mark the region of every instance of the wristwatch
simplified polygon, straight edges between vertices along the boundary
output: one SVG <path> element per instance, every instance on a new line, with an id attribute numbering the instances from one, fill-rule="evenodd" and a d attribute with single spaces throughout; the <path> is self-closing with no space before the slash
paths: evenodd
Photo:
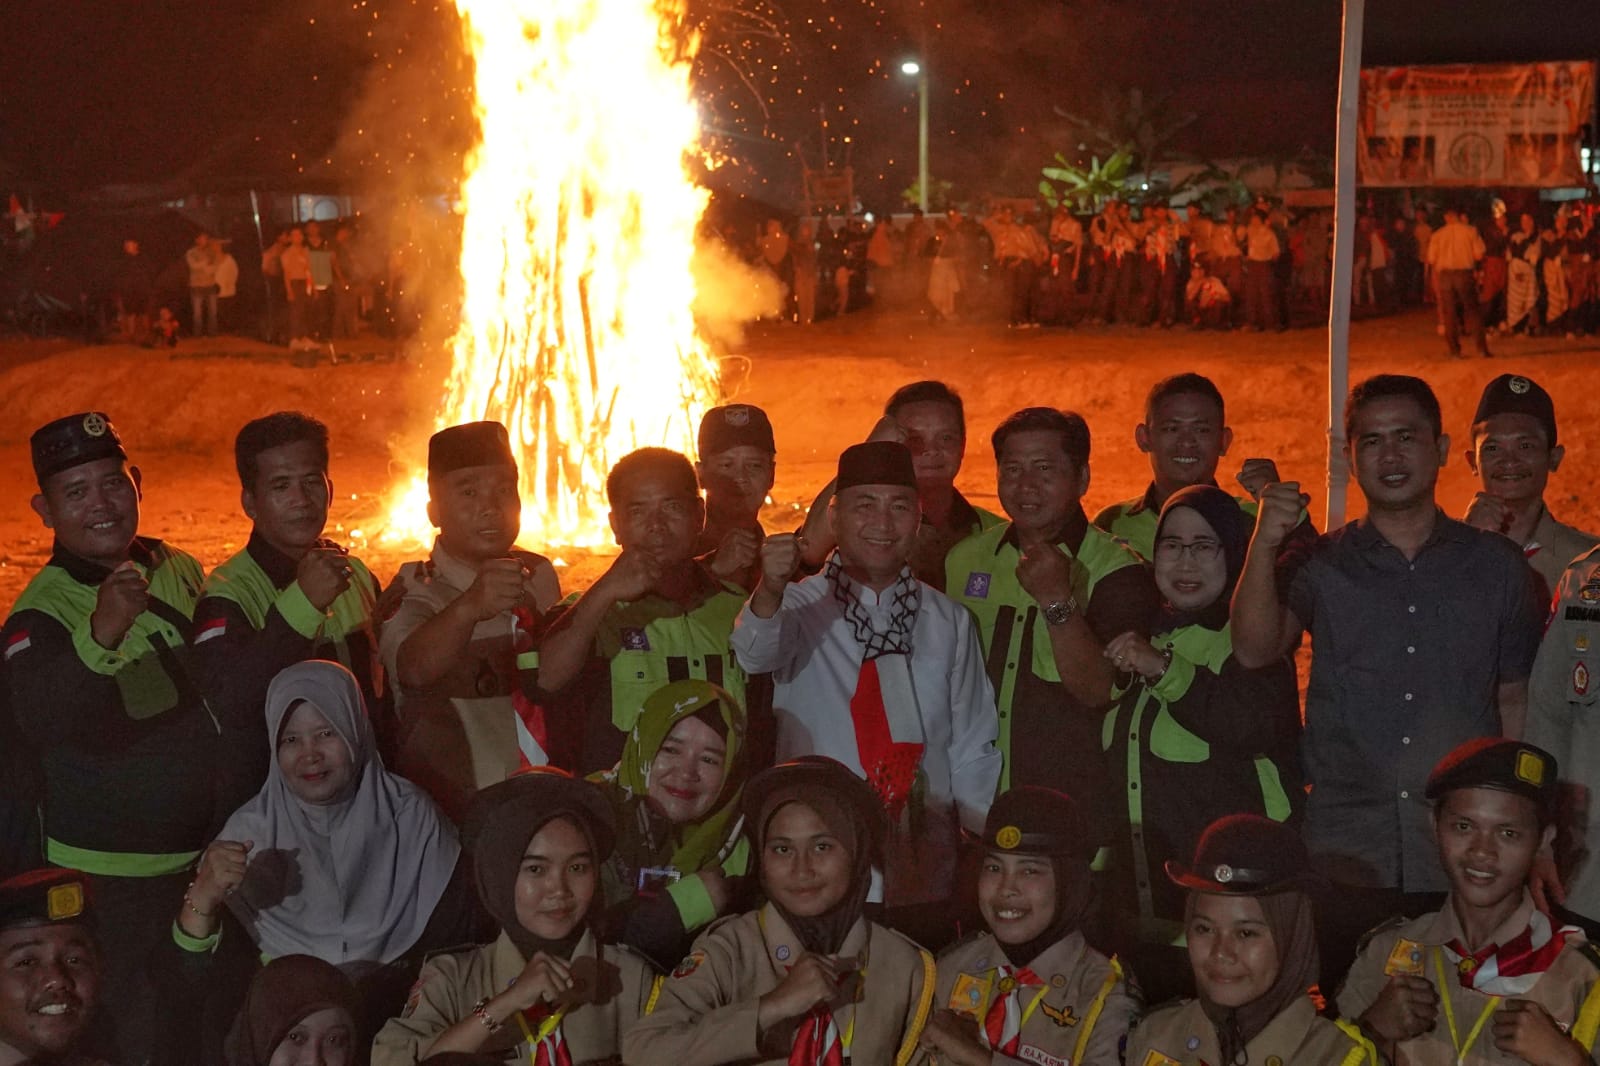
<path id="1" fill-rule="evenodd" d="M 1065 601 L 1054 601 L 1044 605 L 1043 614 L 1047 624 L 1051 626 L 1058 626 L 1066 624 L 1076 613 L 1078 609 L 1078 604 L 1075 598 L 1069 595 Z"/>

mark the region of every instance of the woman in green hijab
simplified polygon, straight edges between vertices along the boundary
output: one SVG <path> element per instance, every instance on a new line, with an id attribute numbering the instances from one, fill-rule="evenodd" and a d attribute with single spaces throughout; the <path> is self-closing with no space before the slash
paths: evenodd
<path id="1" fill-rule="evenodd" d="M 749 774 L 745 748 L 746 716 L 736 699 L 723 689 L 703 680 L 669 682 L 646 699 L 615 770 L 600 777 L 615 807 L 619 834 L 616 848 L 602 874 L 607 908 L 604 923 L 607 939 L 629 945 L 666 970 L 683 957 L 698 930 L 722 914 L 738 910 L 751 855 L 738 812 L 741 789 Z"/>

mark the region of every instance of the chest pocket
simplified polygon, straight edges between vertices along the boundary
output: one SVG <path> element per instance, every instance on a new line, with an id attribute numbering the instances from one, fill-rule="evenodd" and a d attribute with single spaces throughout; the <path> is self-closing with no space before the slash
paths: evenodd
<path id="1" fill-rule="evenodd" d="M 1166 762 L 1194 764 L 1203 763 L 1211 757 L 1209 744 L 1183 727 L 1171 715 L 1163 705 L 1150 728 L 1149 743 L 1152 754 Z"/>

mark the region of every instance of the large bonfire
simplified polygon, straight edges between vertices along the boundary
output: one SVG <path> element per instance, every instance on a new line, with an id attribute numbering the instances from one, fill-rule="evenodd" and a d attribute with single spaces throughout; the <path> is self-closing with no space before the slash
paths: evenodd
<path id="1" fill-rule="evenodd" d="M 604 496 L 604 474 L 617 459 L 637 446 L 660 445 L 691 452 L 698 418 L 716 398 L 716 366 L 691 314 L 696 290 L 690 267 L 696 229 L 708 197 L 689 177 L 685 164 L 700 147 L 700 121 L 690 93 L 689 68 L 696 43 L 684 24 L 683 0 L 455 0 L 475 70 L 475 110 L 481 137 L 468 159 L 460 196 L 465 211 L 460 262 L 463 302 L 437 427 L 486 418 L 505 422 L 521 462 L 524 536 L 531 544 L 597 547 L 610 543 Z M 419 481 L 397 508 L 393 527 L 415 535 L 426 490 Z"/>

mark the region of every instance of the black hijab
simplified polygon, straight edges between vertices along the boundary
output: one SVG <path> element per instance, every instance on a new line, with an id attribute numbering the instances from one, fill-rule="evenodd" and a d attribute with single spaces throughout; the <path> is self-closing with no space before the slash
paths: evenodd
<path id="1" fill-rule="evenodd" d="M 1183 626 L 1197 624 L 1213 630 L 1221 630 L 1228 623 L 1230 598 L 1244 565 L 1253 529 L 1253 520 L 1242 511 L 1237 500 L 1219 488 L 1209 485 L 1193 485 L 1171 495 L 1162 508 L 1154 541 L 1158 545 L 1168 517 L 1176 508 L 1188 508 L 1199 514 L 1209 525 L 1219 541 L 1225 563 L 1226 577 L 1224 588 L 1215 601 L 1199 610 L 1180 610 L 1164 602 L 1161 617 L 1157 625 L 1158 632 L 1169 632 Z"/>
<path id="2" fill-rule="evenodd" d="M 1314 928 L 1311 897 L 1301 889 L 1258 895 L 1276 950 L 1280 971 L 1270 989 L 1256 1000 L 1236 1008 L 1225 1007 L 1209 1000 L 1201 989 L 1198 997 L 1204 1012 L 1218 1034 L 1222 1066 L 1246 1066 L 1249 1061 L 1245 1046 L 1259 1034 L 1281 1013 L 1299 999 L 1307 996 L 1319 973 L 1319 956 Z M 1190 891 L 1186 906 L 1186 922 L 1192 915 L 1196 892 Z"/>
<path id="3" fill-rule="evenodd" d="M 777 900 L 769 898 L 796 935 L 806 952 L 831 956 L 839 951 L 850 931 L 861 917 L 870 887 L 873 862 L 872 833 L 864 815 L 857 807 L 812 781 L 797 781 L 774 789 L 763 798 L 755 830 L 755 845 L 758 858 L 764 855 L 770 822 L 782 808 L 792 803 L 798 803 L 812 809 L 851 856 L 850 883 L 844 898 L 828 911 L 813 917 L 802 917 L 791 914 Z"/>
<path id="4" fill-rule="evenodd" d="M 1020 944 L 1008 944 L 995 938 L 1008 962 L 1017 967 L 1027 966 L 1055 944 L 1080 929 L 1091 900 L 1092 887 L 1089 866 L 1078 856 L 1050 855 L 1049 860 L 1053 870 L 1055 886 L 1055 910 L 1049 925 L 1035 937 Z"/>

